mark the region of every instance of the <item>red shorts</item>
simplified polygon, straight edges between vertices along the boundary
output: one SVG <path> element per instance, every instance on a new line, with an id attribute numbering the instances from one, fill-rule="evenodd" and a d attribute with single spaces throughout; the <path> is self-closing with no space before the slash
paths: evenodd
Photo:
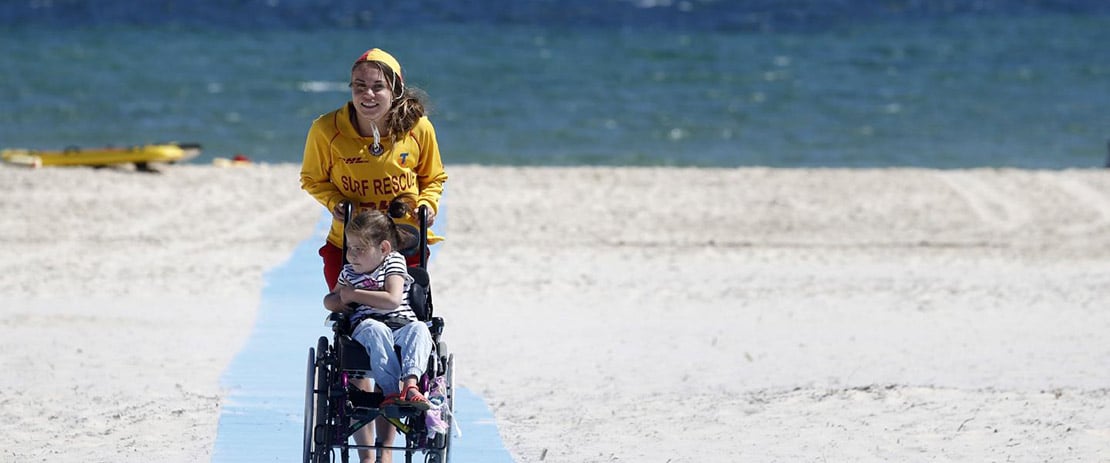
<path id="1" fill-rule="evenodd" d="M 326 284 L 329 290 L 335 287 L 342 269 L 344 262 L 344 257 L 342 249 L 330 243 L 326 242 L 319 250 L 319 254 L 323 259 L 323 270 Z M 407 265 L 411 267 L 420 265 L 420 260 L 417 252 L 412 255 L 406 256 Z M 430 250 L 425 253 L 430 255 Z"/>

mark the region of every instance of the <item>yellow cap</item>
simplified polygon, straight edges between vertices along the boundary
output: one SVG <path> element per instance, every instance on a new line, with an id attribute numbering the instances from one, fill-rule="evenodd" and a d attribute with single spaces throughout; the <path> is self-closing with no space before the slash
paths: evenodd
<path id="1" fill-rule="evenodd" d="M 361 62 L 366 61 L 375 61 L 380 62 L 388 66 L 403 83 L 403 77 L 401 71 L 401 67 L 398 61 L 391 55 L 385 51 L 378 48 L 372 48 L 361 55 L 355 62 L 356 65 Z"/>

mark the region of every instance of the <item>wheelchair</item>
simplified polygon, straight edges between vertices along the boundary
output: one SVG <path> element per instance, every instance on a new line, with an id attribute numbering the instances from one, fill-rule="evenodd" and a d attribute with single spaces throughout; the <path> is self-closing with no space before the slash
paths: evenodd
<path id="1" fill-rule="evenodd" d="M 421 392 L 437 405 L 426 411 L 410 406 L 383 402 L 384 398 L 381 391 L 364 391 L 353 384 L 354 379 L 370 378 L 370 362 L 365 348 L 351 337 L 352 328 L 346 315 L 335 313 L 329 315 L 327 321 L 333 332 L 331 338 L 321 335 L 315 347 L 309 349 L 306 376 L 304 418 L 303 463 L 332 462 L 337 453 L 343 463 L 348 463 L 350 450 L 369 450 L 375 452 L 376 460 L 380 460 L 382 451 L 404 450 L 405 463 L 411 463 L 421 455 L 425 463 L 446 463 L 450 461 L 451 438 L 457 427 L 454 417 L 454 359 L 442 337 L 445 324 L 442 318 L 434 316 L 431 293 L 430 279 L 426 270 L 426 222 L 420 220 L 420 266 L 409 267 L 408 272 L 414 279 L 410 292 L 410 303 L 419 320 L 426 323 L 432 336 L 433 347 L 425 373 L 417 382 Z M 350 443 L 352 436 L 362 428 L 373 423 L 380 416 L 390 421 L 404 437 L 404 446 L 364 445 Z M 426 416 L 437 412 L 446 429 L 435 430 L 428 426 Z"/>

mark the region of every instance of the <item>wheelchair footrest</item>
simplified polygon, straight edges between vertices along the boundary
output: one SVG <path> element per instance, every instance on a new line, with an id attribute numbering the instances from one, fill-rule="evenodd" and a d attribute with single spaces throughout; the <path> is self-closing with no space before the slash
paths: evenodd
<path id="1" fill-rule="evenodd" d="M 380 407 L 384 397 L 381 392 L 367 392 L 352 386 L 348 392 L 348 399 L 355 408 L 372 408 L 376 409 Z"/>
<path id="2" fill-rule="evenodd" d="M 407 405 L 401 405 L 392 404 L 384 406 L 380 410 L 380 414 L 388 418 L 406 418 L 421 415 L 424 411 L 415 407 Z"/>
<path id="3" fill-rule="evenodd" d="M 387 404 L 383 406 L 384 394 L 380 392 L 367 392 L 353 386 L 348 388 L 348 395 L 347 399 L 353 408 L 360 409 L 375 409 L 382 415 L 387 417 L 396 418 L 409 417 L 420 414 L 424 411 L 414 406 L 409 405 Z"/>

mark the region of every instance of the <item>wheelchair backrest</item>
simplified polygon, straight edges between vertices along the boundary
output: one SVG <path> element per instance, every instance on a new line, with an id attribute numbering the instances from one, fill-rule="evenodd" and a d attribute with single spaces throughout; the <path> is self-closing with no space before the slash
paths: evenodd
<path id="1" fill-rule="evenodd" d="M 414 281 L 410 288 L 409 303 L 418 319 L 422 321 L 430 321 L 433 315 L 433 311 L 429 276 L 426 270 L 421 267 L 408 267 L 408 274 L 413 277 Z"/>

